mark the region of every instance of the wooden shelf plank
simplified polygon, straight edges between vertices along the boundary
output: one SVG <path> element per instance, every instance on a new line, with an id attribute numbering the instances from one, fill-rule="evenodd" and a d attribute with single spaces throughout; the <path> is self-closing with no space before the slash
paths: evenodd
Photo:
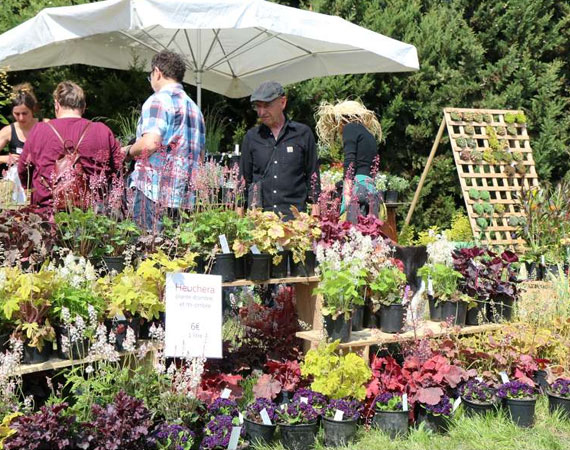
<path id="1" fill-rule="evenodd" d="M 338 348 L 362 347 L 413 340 L 417 338 L 420 339 L 424 337 L 436 337 L 448 334 L 455 334 L 448 328 L 441 328 L 441 322 L 427 321 L 420 325 L 415 334 L 413 330 L 398 334 L 394 334 L 384 333 L 376 329 L 366 329 L 352 333 L 350 342 L 340 344 Z M 500 329 L 502 324 L 484 324 L 475 326 L 465 326 L 456 333 L 460 335 L 480 333 Z M 323 330 L 309 330 L 295 333 L 297 337 L 315 343 L 323 341 Z"/>
<path id="2" fill-rule="evenodd" d="M 320 276 L 313 276 L 311 277 L 299 277 L 277 278 L 273 278 L 266 280 L 261 280 L 259 281 L 242 279 L 231 282 L 222 283 L 222 287 L 226 287 L 245 286 L 263 284 L 280 284 L 291 283 L 289 284 L 298 283 L 314 283 L 320 281 Z"/>

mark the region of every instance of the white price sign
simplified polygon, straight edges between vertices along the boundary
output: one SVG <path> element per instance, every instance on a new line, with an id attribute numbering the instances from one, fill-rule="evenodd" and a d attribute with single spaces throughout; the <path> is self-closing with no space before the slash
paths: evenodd
<path id="1" fill-rule="evenodd" d="M 222 358 L 222 277 L 218 275 L 210 275 L 179 273 L 167 273 L 165 294 L 166 304 L 165 357 L 191 357 Z"/>

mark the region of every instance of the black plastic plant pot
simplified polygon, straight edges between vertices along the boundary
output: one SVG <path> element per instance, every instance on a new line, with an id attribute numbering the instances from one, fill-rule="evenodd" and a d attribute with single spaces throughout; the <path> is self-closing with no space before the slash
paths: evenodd
<path id="1" fill-rule="evenodd" d="M 447 416 L 430 414 L 430 412 L 426 412 L 423 418 L 423 422 L 425 423 L 425 427 L 430 430 L 436 433 L 447 433 L 449 426 L 449 419 Z"/>
<path id="2" fill-rule="evenodd" d="M 441 302 L 437 302 L 437 305 L 436 303 L 436 299 L 431 296 L 429 296 L 428 305 L 429 303 L 430 320 L 438 322 L 442 320 L 442 311 Z"/>
<path id="3" fill-rule="evenodd" d="M 399 195 L 400 194 L 396 191 L 390 190 L 386 190 L 384 196 L 384 201 L 389 204 L 392 203 L 397 203 Z"/>
<path id="4" fill-rule="evenodd" d="M 312 251 L 306 251 L 305 254 L 305 261 L 303 264 L 302 262 L 296 263 L 294 262 L 291 253 L 290 260 L 290 269 L 292 277 L 310 277 L 315 275 L 316 257 L 315 253 Z"/>
<path id="5" fill-rule="evenodd" d="M 364 327 L 363 323 L 364 321 L 364 313 L 365 307 L 366 306 L 363 305 L 359 306 L 355 306 L 353 313 L 352 320 L 352 331 L 361 331 Z"/>
<path id="6" fill-rule="evenodd" d="M 54 326 L 55 331 L 56 335 L 57 351 L 57 356 L 62 359 L 68 359 L 77 360 L 82 359 L 86 357 L 89 351 L 89 339 L 83 339 L 79 341 L 70 342 L 67 346 L 66 352 L 64 351 L 63 338 L 68 336 L 68 331 L 66 327 L 58 326 Z"/>
<path id="7" fill-rule="evenodd" d="M 45 341 L 41 352 L 35 347 L 31 347 L 26 343 L 23 347 L 23 364 L 37 364 L 45 362 L 49 360 L 52 353 L 52 342 L 48 341 Z"/>
<path id="8" fill-rule="evenodd" d="M 390 305 L 388 306 L 382 305 L 380 312 L 380 328 L 382 332 L 387 333 L 399 333 L 402 329 L 404 325 L 404 320 L 405 310 L 404 306 L 395 304 L 397 305 Z"/>
<path id="9" fill-rule="evenodd" d="M 483 302 L 476 300 L 477 305 L 476 306 L 467 310 L 465 325 L 478 325 L 483 321 L 480 319 L 484 319 L 485 315 L 485 311 L 484 307 L 485 305 Z"/>
<path id="10" fill-rule="evenodd" d="M 5 351 L 9 349 L 9 345 L 10 333 L 8 332 L 1 332 L 0 335 L 0 352 L 4 353 Z"/>
<path id="11" fill-rule="evenodd" d="M 527 279 L 531 280 L 535 280 L 538 279 L 541 274 L 539 274 L 539 270 L 538 266 L 536 262 L 527 262 L 529 261 L 525 262 L 525 266 L 527 273 Z"/>
<path id="12" fill-rule="evenodd" d="M 376 411 L 372 423 L 374 427 L 388 434 L 392 440 L 399 436 L 403 436 L 407 434 L 408 430 L 408 411 Z"/>
<path id="13" fill-rule="evenodd" d="M 102 258 L 102 262 L 103 266 L 108 272 L 113 271 L 120 273 L 124 270 L 125 266 L 125 256 L 108 256 L 104 255 Z"/>
<path id="14" fill-rule="evenodd" d="M 246 257 L 244 256 L 240 256 L 242 257 L 235 258 L 235 264 L 234 271 L 236 279 L 245 279 L 246 273 Z"/>
<path id="15" fill-rule="evenodd" d="M 532 427 L 534 423 L 536 399 L 511 399 L 507 398 L 504 401 L 512 421 L 517 425 L 521 427 Z"/>
<path id="16" fill-rule="evenodd" d="M 205 272 L 206 264 L 206 260 L 204 256 L 205 255 L 198 255 L 195 259 L 195 264 L 194 269 L 196 273 L 200 274 L 204 274 Z"/>
<path id="17" fill-rule="evenodd" d="M 566 398 L 555 395 L 547 391 L 548 401 L 548 406 L 550 413 L 554 413 L 556 410 L 560 410 L 565 417 L 570 420 L 570 398 Z"/>
<path id="18" fill-rule="evenodd" d="M 333 320 L 331 315 L 324 316 L 325 322 L 325 328 L 330 339 L 332 341 L 340 340 L 341 344 L 349 341 L 351 336 L 351 327 L 352 329 L 351 319 L 346 320 L 344 314 L 340 314 L 337 318 Z"/>
<path id="19" fill-rule="evenodd" d="M 378 319 L 377 315 L 373 310 L 372 304 L 367 302 L 364 308 L 363 317 L 363 327 L 365 328 L 374 329 L 378 328 Z"/>
<path id="20" fill-rule="evenodd" d="M 302 424 L 292 425 L 280 424 L 279 426 L 281 434 L 281 442 L 286 449 L 293 450 L 304 450 L 314 447 L 316 436 L 318 429 L 318 425 L 316 421 L 314 423 L 308 424 Z"/>
<path id="21" fill-rule="evenodd" d="M 215 256 L 211 272 L 211 274 L 216 275 L 222 275 L 222 282 L 231 282 L 236 279 L 235 272 L 235 255 L 232 253 L 227 253 L 223 254 L 218 254 Z"/>
<path id="22" fill-rule="evenodd" d="M 464 326 L 466 321 L 467 307 L 469 305 L 465 302 L 458 301 L 460 302 L 443 301 L 441 302 L 442 312 L 442 320 L 445 321 L 451 317 L 453 318 L 453 325 Z"/>
<path id="23" fill-rule="evenodd" d="M 278 252 L 278 255 L 282 257 L 279 264 L 274 264 L 272 261 L 271 270 L 271 278 L 286 278 L 288 275 L 288 268 L 290 253 L 290 251 L 285 250 Z"/>
<path id="24" fill-rule="evenodd" d="M 465 414 L 469 417 L 474 417 L 479 415 L 484 416 L 485 414 L 495 412 L 497 409 L 496 405 L 492 403 L 486 403 L 474 402 L 466 399 L 462 397 L 462 403 L 464 406 Z"/>
<path id="25" fill-rule="evenodd" d="M 510 321 L 512 317 L 513 303 L 513 298 L 502 295 L 501 296 L 491 299 L 487 305 L 487 317 L 488 321 L 494 323 L 500 321 Z"/>
<path id="26" fill-rule="evenodd" d="M 270 425 L 266 425 L 262 423 L 254 422 L 246 418 L 244 420 L 246 435 L 249 441 L 254 444 L 267 444 L 271 442 L 273 438 L 276 428 L 275 424 Z"/>
<path id="27" fill-rule="evenodd" d="M 260 281 L 270 279 L 270 272 L 272 256 L 269 254 L 248 254 L 248 262 L 247 279 Z"/>
<path id="28" fill-rule="evenodd" d="M 547 372 L 544 370 L 536 370 L 534 373 L 533 377 L 533 381 L 538 385 L 541 392 L 544 393 L 547 391 L 549 386 L 547 380 Z"/>
<path id="29" fill-rule="evenodd" d="M 323 417 L 322 421 L 324 432 L 324 442 L 326 447 L 335 447 L 344 446 L 353 441 L 357 430 L 357 420 L 348 420 L 336 421 L 326 417 Z"/>

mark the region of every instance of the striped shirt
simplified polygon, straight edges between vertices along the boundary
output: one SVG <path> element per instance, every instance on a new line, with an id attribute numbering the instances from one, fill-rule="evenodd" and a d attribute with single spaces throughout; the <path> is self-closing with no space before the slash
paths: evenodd
<path id="1" fill-rule="evenodd" d="M 149 157 L 141 156 L 137 161 L 131 177 L 131 185 L 142 191 L 148 198 L 164 207 L 175 208 L 189 206 L 191 202 L 191 193 L 189 187 L 192 169 L 198 166 L 205 144 L 205 126 L 203 116 L 199 108 L 185 92 L 181 84 L 175 83 L 167 85 L 147 99 L 142 108 L 141 116 L 137 126 L 137 140 L 147 133 L 159 134 L 162 139 L 161 148 Z"/>

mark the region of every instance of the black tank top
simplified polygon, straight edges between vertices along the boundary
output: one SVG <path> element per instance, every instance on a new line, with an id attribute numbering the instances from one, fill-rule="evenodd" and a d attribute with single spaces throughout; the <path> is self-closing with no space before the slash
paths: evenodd
<path id="1" fill-rule="evenodd" d="M 10 125 L 11 129 L 11 138 L 8 145 L 9 149 L 9 153 L 21 154 L 22 153 L 25 142 L 21 141 L 18 136 L 15 127 L 13 123 Z"/>

